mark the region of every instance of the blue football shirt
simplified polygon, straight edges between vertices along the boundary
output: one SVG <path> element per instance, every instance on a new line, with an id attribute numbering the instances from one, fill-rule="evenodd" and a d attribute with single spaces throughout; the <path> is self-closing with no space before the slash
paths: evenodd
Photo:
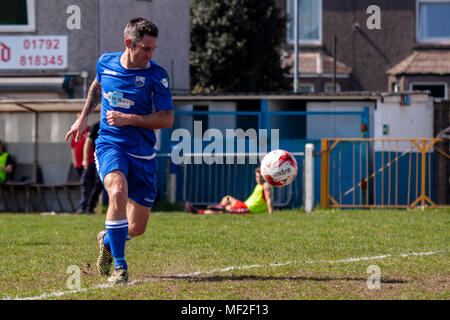
<path id="1" fill-rule="evenodd" d="M 120 62 L 120 58 L 123 52 L 104 53 L 98 60 L 97 65 L 97 80 L 101 85 L 102 90 L 101 117 L 99 135 L 99 141 L 111 143 L 116 145 L 129 154 L 138 157 L 148 157 L 154 154 L 155 150 L 156 137 L 153 129 L 149 129 L 132 126 L 127 126 L 117 127 L 109 125 L 106 117 L 107 111 L 112 110 L 128 114 L 145 115 L 151 114 L 163 110 L 169 110 L 173 109 L 173 104 L 167 72 L 151 59 L 147 68 L 139 69 L 127 69 L 122 66 Z"/>

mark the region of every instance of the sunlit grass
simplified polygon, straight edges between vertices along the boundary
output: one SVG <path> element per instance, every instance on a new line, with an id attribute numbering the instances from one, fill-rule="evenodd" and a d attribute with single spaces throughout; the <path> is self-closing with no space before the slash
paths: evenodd
<path id="1" fill-rule="evenodd" d="M 428 209 L 426 210 L 317 210 L 309 214 L 298 211 L 278 211 L 273 215 L 218 215 L 214 216 L 194 215 L 181 212 L 152 214 L 145 234 L 127 243 L 126 257 L 130 268 L 130 280 L 144 280 L 131 286 L 112 288 L 95 288 L 107 280 L 96 274 L 95 266 L 98 250 L 96 235 L 104 226 L 105 215 L 63 215 L 45 216 L 34 214 L 0 214 L 0 298 L 20 298 L 37 296 L 47 293 L 67 291 L 68 267 L 72 265 L 81 267 L 81 287 L 90 290 L 63 295 L 57 299 L 366 299 L 449 299 L 449 277 L 450 209 Z M 369 276 L 366 269 L 371 265 L 377 265 L 381 271 L 381 290 L 368 290 L 366 281 Z M 391 255 L 385 258 L 335 263 L 335 261 L 361 257 L 376 257 L 382 255 Z M 433 251 L 431 255 L 400 255 Z M 180 279 L 180 274 L 191 275 Z"/>

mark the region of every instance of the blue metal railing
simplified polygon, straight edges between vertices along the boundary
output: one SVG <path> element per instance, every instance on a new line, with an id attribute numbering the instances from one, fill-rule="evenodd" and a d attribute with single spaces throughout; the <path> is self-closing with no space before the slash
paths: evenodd
<path id="1" fill-rule="evenodd" d="M 193 202 L 199 204 L 209 204 L 217 202 L 221 197 L 229 194 L 243 200 L 249 195 L 254 186 L 254 170 L 257 164 L 250 164 L 246 161 L 244 165 L 233 164 L 235 165 L 217 164 L 209 165 L 204 163 L 200 164 L 183 164 L 177 172 L 177 200 Z M 256 117 L 256 122 L 240 118 L 245 125 L 253 125 L 255 130 L 267 129 L 267 152 L 271 149 L 271 135 L 272 117 L 289 117 L 278 123 L 289 124 L 299 130 L 306 130 L 297 124 L 295 116 L 359 116 L 362 124 L 366 124 L 366 129 L 360 137 L 368 137 L 369 131 L 369 107 L 364 107 L 363 111 L 270 111 L 267 100 L 261 100 L 261 111 L 209 111 L 175 110 L 175 117 L 191 116 L 234 117 L 236 121 L 241 117 Z M 284 188 L 276 188 L 275 203 L 280 206 L 301 207 L 303 200 L 303 183 L 302 179 L 304 145 L 308 142 L 314 143 L 316 152 L 320 151 L 320 139 L 306 139 L 305 131 L 305 139 L 280 139 L 281 147 L 285 145 L 289 146 L 289 152 L 297 153 L 298 175 L 294 183 Z M 170 162 L 170 156 L 173 145 L 178 143 L 171 140 L 171 133 L 178 128 L 192 127 L 192 121 L 183 126 L 183 122 L 178 118 L 179 126 L 168 130 L 163 130 L 161 136 L 161 149 L 159 153 L 160 165 L 160 183 L 159 188 L 164 194 L 169 165 L 164 165 L 165 161 Z M 315 162 L 315 198 L 319 200 L 320 186 L 320 162 L 318 158 Z M 289 130 L 283 126 L 284 134 L 290 136 Z M 235 154 L 236 150 L 226 150 L 228 154 Z M 208 143 L 212 141 L 202 141 L 202 153 L 204 149 L 203 142 Z M 227 149 L 225 143 L 222 151 Z M 245 152 L 251 151 L 246 147 Z M 219 153 L 215 149 L 212 153 Z"/>

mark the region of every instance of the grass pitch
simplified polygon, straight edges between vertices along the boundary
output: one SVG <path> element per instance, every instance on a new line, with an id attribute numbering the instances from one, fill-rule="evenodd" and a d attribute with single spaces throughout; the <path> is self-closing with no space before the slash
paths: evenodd
<path id="1" fill-rule="evenodd" d="M 98 252 L 96 235 L 104 226 L 105 215 L 72 215 L 0 214 L 0 299 L 159 299 L 230 300 L 253 299 L 257 300 L 338 299 L 450 299 L 450 275 L 449 254 L 450 244 L 450 209 L 427 209 L 423 210 L 318 210 L 307 214 L 300 211 L 276 211 L 274 215 L 218 215 L 214 216 L 194 215 L 181 212 L 165 213 L 152 213 L 146 233 L 142 236 L 127 242 L 126 255 L 130 270 L 130 285 L 113 287 L 106 285 L 106 278 L 97 275 L 95 264 Z M 378 270 L 381 282 L 379 289 L 368 289 L 368 280 L 374 270 Z M 74 288 L 73 273 L 78 267 L 80 271 L 80 289 Z"/>

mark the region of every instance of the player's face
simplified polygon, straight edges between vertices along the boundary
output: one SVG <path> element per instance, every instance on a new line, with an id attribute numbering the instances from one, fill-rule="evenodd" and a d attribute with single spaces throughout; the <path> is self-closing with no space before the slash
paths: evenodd
<path id="1" fill-rule="evenodd" d="M 255 172 L 255 178 L 257 183 L 259 184 L 263 184 L 264 182 L 264 180 L 260 172 Z"/>
<path id="2" fill-rule="evenodd" d="M 130 52 L 130 57 L 132 64 L 139 68 L 145 68 L 150 60 L 151 60 L 154 52 L 157 46 L 157 38 L 148 35 L 144 35 L 143 39 L 132 46 Z"/>

